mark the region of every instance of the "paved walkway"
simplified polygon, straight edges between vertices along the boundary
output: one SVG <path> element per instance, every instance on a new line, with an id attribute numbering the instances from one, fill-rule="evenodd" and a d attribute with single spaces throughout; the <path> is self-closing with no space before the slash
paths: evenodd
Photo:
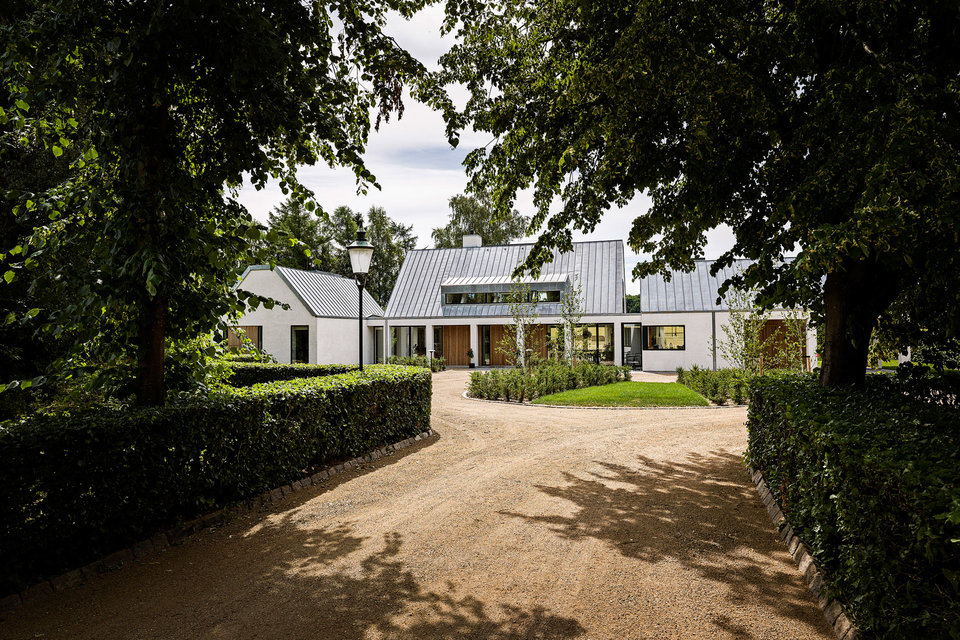
<path id="1" fill-rule="evenodd" d="M 744 410 L 584 411 L 484 403 L 460 398 L 468 372 L 452 371 L 435 375 L 433 425 L 439 436 L 319 487 L 302 490 L 271 511 L 245 515 L 226 526 L 82 586 L 32 602 L 0 623 L 0 638 L 176 639 L 181 638 L 343 639 L 410 638 L 572 639 L 725 638 L 752 639 L 832 638 L 831 633 L 775 532 L 740 462 L 745 443 Z"/>

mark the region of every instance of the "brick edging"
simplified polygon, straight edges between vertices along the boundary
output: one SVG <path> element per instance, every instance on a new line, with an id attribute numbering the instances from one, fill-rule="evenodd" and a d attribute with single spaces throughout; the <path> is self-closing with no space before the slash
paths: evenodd
<path id="1" fill-rule="evenodd" d="M 203 529 L 222 525 L 237 515 L 279 502 L 301 489 L 319 484 L 345 471 L 351 470 L 410 446 L 436 434 L 431 428 L 417 435 L 393 444 L 389 444 L 342 463 L 325 467 L 314 473 L 236 504 L 201 516 L 173 527 L 82 567 L 29 586 L 23 591 L 0 598 L 0 614 L 19 609 L 32 600 L 43 595 L 61 591 L 82 584 L 92 577 L 118 569 L 125 564 L 141 559 L 172 545 L 179 545 L 188 537 Z"/>
<path id="2" fill-rule="evenodd" d="M 840 602 L 830 597 L 826 583 L 826 575 L 816 564 L 808 548 L 793 531 L 792 527 L 787 521 L 772 495 L 760 471 L 747 466 L 747 470 L 756 486 L 759 495 L 773 522 L 778 528 L 778 534 L 797 564 L 809 588 L 817 599 L 818 604 L 828 624 L 832 626 L 838 640 L 860 640 L 863 634 L 853 623 Z"/>

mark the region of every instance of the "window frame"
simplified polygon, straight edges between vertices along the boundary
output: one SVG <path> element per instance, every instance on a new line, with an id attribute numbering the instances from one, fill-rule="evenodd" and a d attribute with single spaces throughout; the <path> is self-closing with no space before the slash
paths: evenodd
<path id="1" fill-rule="evenodd" d="M 642 351 L 662 351 L 667 352 L 682 351 L 686 351 L 686 337 L 685 324 L 673 325 L 644 325 L 642 327 Z M 648 337 L 650 329 L 661 329 L 663 328 L 679 328 L 683 330 L 683 346 L 676 348 L 650 347 Z"/>

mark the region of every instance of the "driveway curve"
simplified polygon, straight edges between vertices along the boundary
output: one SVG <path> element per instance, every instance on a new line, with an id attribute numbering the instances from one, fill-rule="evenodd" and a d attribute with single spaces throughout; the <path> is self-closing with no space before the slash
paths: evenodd
<path id="1" fill-rule="evenodd" d="M 227 525 L 71 590 L 35 599 L 0 623 L 0 638 L 142 639 L 219 638 L 372 640 L 381 638 L 602 639 L 704 638 L 775 639 L 832 638 L 832 634 L 775 531 L 740 461 L 745 444 L 744 410 L 643 411 L 567 410 L 478 402 L 462 398 L 467 372 L 450 371 L 434 375 L 433 426 L 438 435 L 399 453 L 296 494 L 267 511 L 244 514 Z"/>

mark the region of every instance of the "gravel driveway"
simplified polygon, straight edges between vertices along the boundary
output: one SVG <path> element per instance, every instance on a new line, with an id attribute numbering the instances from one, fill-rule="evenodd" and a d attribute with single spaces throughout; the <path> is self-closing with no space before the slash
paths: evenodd
<path id="1" fill-rule="evenodd" d="M 556 409 L 478 402 L 460 397 L 468 375 L 462 370 L 434 375 L 433 427 L 438 436 L 320 486 L 302 490 L 272 510 L 240 516 L 231 523 L 82 586 L 32 602 L 0 623 L 0 638 L 140 639 L 209 638 L 344 639 L 407 638 L 588 639 L 707 638 L 771 639 L 832 638 L 832 633 L 775 533 L 739 457 L 746 444 L 743 409 L 708 409 L 635 411 Z"/>

